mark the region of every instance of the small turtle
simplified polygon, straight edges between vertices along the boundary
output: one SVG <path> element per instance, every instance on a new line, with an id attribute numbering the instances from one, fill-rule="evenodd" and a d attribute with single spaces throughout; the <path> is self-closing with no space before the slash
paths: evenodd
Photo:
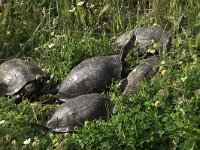
<path id="1" fill-rule="evenodd" d="M 15 103 L 19 103 L 21 100 L 22 96 L 27 95 L 29 95 L 38 89 L 40 83 L 42 83 L 47 76 L 47 74 L 41 70 L 42 69 L 35 65 L 20 59 L 12 59 L 2 63 L 0 66 L 0 93 L 4 95 L 12 95 Z"/>
<path id="2" fill-rule="evenodd" d="M 126 94 L 130 92 L 133 93 L 137 92 L 136 83 L 142 79 L 144 79 L 145 78 L 150 80 L 158 71 L 158 68 L 154 68 L 153 65 L 155 65 L 159 63 L 159 56 L 158 56 L 154 55 L 156 56 L 151 56 L 151 57 L 142 61 L 139 65 L 135 67 L 135 69 L 130 72 L 126 80 L 128 81 L 124 83 L 128 85 L 125 86 L 123 84 L 123 87 L 125 87 L 124 94 Z"/>
<path id="3" fill-rule="evenodd" d="M 58 96 L 60 100 L 65 102 L 67 99 L 76 97 L 85 94 L 94 93 L 98 93 L 104 90 L 105 90 L 106 87 L 110 86 L 113 80 L 119 80 L 121 76 L 122 66 L 122 64 L 129 51 L 133 44 L 135 40 L 135 39 L 134 35 L 131 40 L 127 41 L 125 41 L 122 47 L 120 55 L 104 56 L 99 56 L 87 59 L 79 64 L 74 68 L 73 68 L 64 80 L 61 85 L 58 92 Z"/>
<path id="4" fill-rule="evenodd" d="M 140 52 L 144 54 L 148 52 L 148 48 L 152 46 L 154 45 L 152 44 L 158 44 L 164 50 L 168 50 L 171 48 L 171 44 L 172 40 L 171 34 L 165 31 L 159 27 L 157 26 L 149 26 L 151 27 L 146 27 L 136 28 L 126 32 L 120 36 L 116 38 L 112 45 L 112 47 L 115 47 L 120 46 L 126 41 L 132 37 L 130 36 L 136 36 L 136 40 L 139 44 L 139 48 Z"/>
<path id="5" fill-rule="evenodd" d="M 78 97 L 67 100 L 65 104 L 64 102 L 54 113 L 50 120 L 47 122 L 46 127 L 51 130 L 55 132 L 69 132 L 73 131 L 75 126 L 79 125 L 84 124 L 85 121 L 90 121 L 96 119 L 107 119 L 109 116 L 112 110 L 112 104 L 109 98 L 101 95 L 97 93 L 93 93 L 91 94 L 87 94 L 79 96 Z"/>

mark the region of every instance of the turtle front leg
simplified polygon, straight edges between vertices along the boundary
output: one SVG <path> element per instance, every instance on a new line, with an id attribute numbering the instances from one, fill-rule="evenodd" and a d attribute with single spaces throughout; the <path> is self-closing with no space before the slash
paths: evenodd
<path id="1" fill-rule="evenodd" d="M 124 79 L 121 79 L 117 85 L 117 89 L 118 87 L 121 91 L 125 90 L 126 86 L 127 86 L 128 82 L 127 78 L 122 78 Z"/>
<path id="2" fill-rule="evenodd" d="M 20 104 L 18 103 L 22 102 L 22 96 L 19 94 L 15 94 L 17 95 L 13 95 L 11 99 L 11 101 L 12 101 L 16 104 Z"/>

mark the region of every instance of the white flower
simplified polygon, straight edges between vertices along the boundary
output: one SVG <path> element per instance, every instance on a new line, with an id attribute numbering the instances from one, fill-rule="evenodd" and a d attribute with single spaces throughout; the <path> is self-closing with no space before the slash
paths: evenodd
<path id="1" fill-rule="evenodd" d="M 158 24 L 154 23 L 153 26 L 158 26 Z"/>
<path id="2" fill-rule="evenodd" d="M 56 26 L 58 23 L 58 18 L 57 17 L 53 19 L 52 24 L 54 26 Z"/>
<path id="3" fill-rule="evenodd" d="M 37 47 L 36 46 L 35 51 L 38 51 L 40 49 Z"/>
<path id="4" fill-rule="evenodd" d="M 179 78 L 184 82 L 185 82 L 187 78 L 187 76 L 183 78 Z"/>
<path id="5" fill-rule="evenodd" d="M 51 48 L 55 46 L 55 45 L 56 44 L 52 43 L 47 46 L 50 48 Z"/>
<path id="6" fill-rule="evenodd" d="M 133 71 L 135 73 L 137 71 L 136 67 Z"/>
<path id="7" fill-rule="evenodd" d="M 31 140 L 31 138 L 27 139 L 22 143 L 25 145 L 26 145 L 30 144 Z"/>
<path id="8" fill-rule="evenodd" d="M 184 63 L 181 61 L 179 61 L 178 64 L 180 64 L 180 65 Z"/>
<path id="9" fill-rule="evenodd" d="M 155 103 L 155 107 L 160 107 L 160 101 L 156 101 Z"/>
<path id="10" fill-rule="evenodd" d="M 193 53 L 192 58 L 196 58 L 198 57 L 194 54 Z"/>
<path id="11" fill-rule="evenodd" d="M 150 49 L 146 50 L 150 53 L 154 54 L 156 52 L 155 49 L 148 48 Z"/>
<path id="12" fill-rule="evenodd" d="M 158 44 L 155 43 L 153 46 L 154 48 L 158 48 Z"/>
<path id="13" fill-rule="evenodd" d="M 153 39 L 149 41 L 154 44 L 155 42 L 155 40 Z"/>
<path id="14" fill-rule="evenodd" d="M 38 141 L 38 137 L 36 135 L 34 138 L 35 141 Z"/>
<path id="15" fill-rule="evenodd" d="M 1 125 L 5 123 L 5 120 L 1 120 L 0 122 L 0 126 Z"/>
<path id="16" fill-rule="evenodd" d="M 161 61 L 162 66 L 163 65 L 166 64 L 165 60 Z"/>
<path id="17" fill-rule="evenodd" d="M 15 145 L 16 145 L 16 140 L 12 140 L 12 144 Z"/>
<path id="18" fill-rule="evenodd" d="M 155 49 L 152 49 L 151 52 L 153 54 L 156 52 Z"/>
<path id="19" fill-rule="evenodd" d="M 94 4 L 90 4 L 89 8 L 93 8 L 94 6 Z"/>
<path id="20" fill-rule="evenodd" d="M 76 8 L 75 6 L 72 10 L 69 10 L 69 12 L 73 12 L 77 9 Z"/>
<path id="21" fill-rule="evenodd" d="M 77 6 L 80 6 L 84 4 L 84 3 L 85 2 L 81 1 L 77 3 Z"/>

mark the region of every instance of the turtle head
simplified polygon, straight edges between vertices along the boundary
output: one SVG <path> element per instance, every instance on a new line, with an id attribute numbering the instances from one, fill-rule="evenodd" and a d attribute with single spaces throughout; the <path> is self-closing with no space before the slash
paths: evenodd
<path id="1" fill-rule="evenodd" d="M 136 36 L 134 32 L 132 32 L 131 36 L 126 39 L 122 45 L 120 54 L 120 58 L 121 62 L 125 62 L 124 61 L 129 52 L 133 47 L 135 43 L 136 39 Z"/>
<path id="2" fill-rule="evenodd" d="M 36 90 L 36 86 L 35 82 L 31 82 L 27 84 L 24 86 L 25 93 L 31 93 L 35 91 Z"/>
<path id="3" fill-rule="evenodd" d="M 164 51 L 165 49 L 166 51 L 171 49 L 172 45 L 172 35 L 171 37 L 170 33 L 164 42 L 163 47 Z M 162 39 L 161 38 L 161 40 L 162 40 Z"/>

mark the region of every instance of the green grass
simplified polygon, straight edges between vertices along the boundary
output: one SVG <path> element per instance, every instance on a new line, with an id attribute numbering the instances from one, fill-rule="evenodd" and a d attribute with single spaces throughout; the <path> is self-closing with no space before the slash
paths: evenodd
<path id="1" fill-rule="evenodd" d="M 0 149 L 51 149 L 55 148 L 60 149 L 88 149 L 129 149 L 185 149 L 200 149 L 200 52 L 200 4 L 198 0 L 168 0 L 154 0 L 151 2 L 144 0 L 139 1 L 125 0 L 118 1 L 114 0 L 103 0 L 96 2 L 93 0 L 88 1 L 88 5 L 77 6 L 75 11 L 69 12 L 74 9 L 74 4 L 68 0 L 66 1 L 62 0 L 58 1 L 54 0 L 48 1 L 44 0 L 40 1 L 20 0 L 22 1 L 10 1 L 0 7 L 0 62 L 16 57 L 30 60 L 48 72 L 51 78 L 49 84 L 53 82 L 61 83 L 64 78 L 74 66 L 87 58 L 100 55 L 109 55 L 119 53 L 119 51 L 110 49 L 110 38 L 119 35 L 132 28 L 157 24 L 163 28 L 173 33 L 173 44 L 171 50 L 166 53 L 161 52 L 162 63 L 159 65 L 167 71 L 164 76 L 160 72 L 150 81 L 142 81 L 138 84 L 140 91 L 137 95 L 133 95 L 121 96 L 122 92 L 117 90 L 114 83 L 111 87 L 112 98 L 116 105 L 116 112 L 108 121 L 98 120 L 92 122 L 88 122 L 82 127 L 77 127 L 75 133 L 62 135 L 47 131 L 44 132 L 41 128 L 31 126 L 30 123 L 34 123 L 45 124 L 59 104 L 45 105 L 40 104 L 46 97 L 36 98 L 34 103 L 30 103 L 26 100 L 18 105 L 13 104 L 7 97 L 0 96 Z M 127 58 L 125 66 L 125 73 L 130 72 L 139 62 L 141 58 L 138 55 L 137 49 L 133 48 Z M 179 33 L 180 26 L 179 19 L 184 12 L 186 16 L 182 28 Z M 22 143 L 29 138 L 31 139 L 30 143 L 26 145 Z"/>

